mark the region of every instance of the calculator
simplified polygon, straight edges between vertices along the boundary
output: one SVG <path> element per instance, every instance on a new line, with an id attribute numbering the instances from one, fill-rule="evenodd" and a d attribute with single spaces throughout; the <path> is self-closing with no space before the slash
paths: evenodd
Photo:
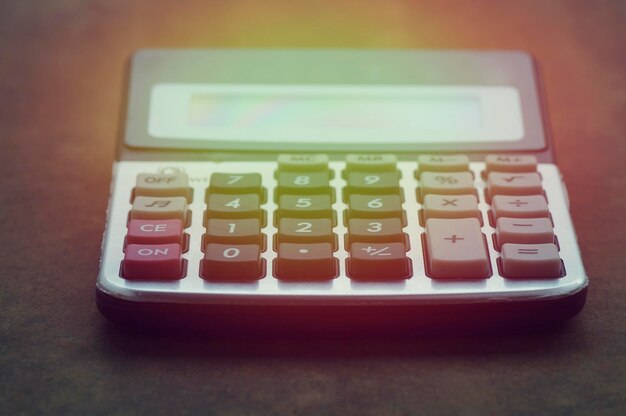
<path id="1" fill-rule="evenodd" d="M 343 330 L 393 328 L 404 331 L 425 327 L 507 326 L 561 322 L 577 314 L 584 305 L 588 283 L 568 209 L 567 192 L 555 161 L 537 67 L 530 55 L 517 51 L 429 51 L 401 50 L 231 49 L 185 50 L 150 49 L 136 52 L 129 63 L 126 111 L 113 172 L 96 294 L 100 311 L 115 322 L 161 328 L 173 327 L 246 329 L 280 327 L 288 330 L 333 327 Z"/>

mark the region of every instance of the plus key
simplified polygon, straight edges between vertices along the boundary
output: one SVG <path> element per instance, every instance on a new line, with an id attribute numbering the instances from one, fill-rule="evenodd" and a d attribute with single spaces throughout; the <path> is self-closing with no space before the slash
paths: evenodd
<path id="1" fill-rule="evenodd" d="M 427 269 L 430 277 L 436 279 L 486 279 L 491 274 L 488 254 L 484 238 L 480 228 L 480 222 L 474 218 L 465 219 L 427 219 L 426 224 Z"/>

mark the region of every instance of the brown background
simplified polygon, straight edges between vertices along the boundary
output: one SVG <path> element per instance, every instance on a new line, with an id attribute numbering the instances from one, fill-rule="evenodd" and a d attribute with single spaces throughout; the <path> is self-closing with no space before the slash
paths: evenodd
<path id="1" fill-rule="evenodd" d="M 625 307 L 626 281 L 626 3 L 622 1 L 549 1 L 367 2 L 227 1 L 203 2 L 165 1 L 1 1 L 0 7 L 0 414 L 348 414 L 373 415 L 444 414 L 620 414 L 626 411 Z M 542 66 L 559 164 L 570 192 L 571 209 L 591 284 L 587 306 L 577 318 L 557 330 L 475 335 L 420 336 L 407 339 L 227 339 L 145 335 L 124 331 L 105 321 L 95 309 L 93 294 L 121 101 L 124 64 L 131 51 L 141 47 L 361 47 L 525 49 L 535 55 Z"/>

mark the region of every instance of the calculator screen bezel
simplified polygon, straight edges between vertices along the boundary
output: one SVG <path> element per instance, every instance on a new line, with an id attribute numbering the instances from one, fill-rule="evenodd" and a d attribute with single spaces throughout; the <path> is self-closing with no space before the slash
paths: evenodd
<path id="1" fill-rule="evenodd" d="M 286 49 L 248 50 L 244 49 L 182 50 L 152 49 L 138 51 L 131 60 L 126 122 L 123 128 L 123 142 L 129 149 L 154 150 L 272 152 L 297 151 L 350 152 L 356 151 L 405 153 L 416 152 L 513 152 L 517 151 L 536 152 L 547 149 L 549 142 L 546 131 L 534 62 L 528 53 L 516 51 L 421 51 L 399 50 L 346 50 Z M 405 143 L 401 144 L 379 143 L 360 145 L 356 149 L 353 143 L 333 144 L 332 148 L 325 148 L 318 143 L 269 143 L 231 142 L 224 140 L 194 140 L 178 138 L 157 138 L 149 135 L 148 130 L 150 99 L 153 86 L 163 83 L 225 83 L 290 85 L 294 84 L 351 85 L 507 86 L 515 88 L 519 93 L 522 113 L 524 135 L 520 140 L 508 141 L 425 143 Z"/>

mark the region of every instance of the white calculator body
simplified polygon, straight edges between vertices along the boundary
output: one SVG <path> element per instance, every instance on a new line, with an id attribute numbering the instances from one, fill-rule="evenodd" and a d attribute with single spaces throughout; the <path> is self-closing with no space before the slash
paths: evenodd
<path id="1" fill-rule="evenodd" d="M 143 50 L 133 56 L 129 72 L 128 99 L 113 178 L 97 286 L 97 305 L 105 315 L 117 322 L 155 327 L 268 328 L 379 328 L 405 330 L 427 326 L 479 326 L 553 323 L 573 317 L 585 304 L 587 281 L 570 216 L 566 191 L 554 159 L 535 63 L 527 54 L 515 51 L 271 50 Z"/>

